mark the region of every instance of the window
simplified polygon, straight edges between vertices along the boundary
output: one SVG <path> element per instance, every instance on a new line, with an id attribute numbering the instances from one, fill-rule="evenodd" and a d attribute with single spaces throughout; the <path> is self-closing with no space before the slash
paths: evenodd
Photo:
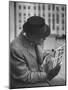
<path id="1" fill-rule="evenodd" d="M 21 26 L 19 26 L 19 29 L 21 29 Z"/>
<path id="2" fill-rule="evenodd" d="M 57 31 L 59 31 L 59 26 L 57 26 Z"/>
<path id="3" fill-rule="evenodd" d="M 37 15 L 40 16 L 41 16 L 41 13 L 39 11 Z"/>
<path id="4" fill-rule="evenodd" d="M 43 17 L 45 17 L 45 13 L 43 13 Z"/>
<path id="5" fill-rule="evenodd" d="M 54 27 L 55 24 L 53 22 L 52 26 L 52 30 L 55 30 L 55 25 Z"/>
<path id="6" fill-rule="evenodd" d="M 48 17 L 52 16 L 50 15 L 52 14 L 48 13 Z"/>
<path id="7" fill-rule="evenodd" d="M 53 3 L 52 8 L 53 12 L 55 9 L 55 5 Z"/>
<path id="8" fill-rule="evenodd" d="M 62 30 L 64 30 L 64 25 L 62 25 Z"/>
<path id="9" fill-rule="evenodd" d="M 64 7 L 62 7 L 62 11 L 64 11 Z"/>
<path id="10" fill-rule="evenodd" d="M 55 15 L 53 14 L 52 16 L 53 20 L 52 18 L 53 26 L 53 31 L 55 28 Z"/>
<path id="11" fill-rule="evenodd" d="M 62 17 L 64 17 L 64 13 L 62 13 Z"/>
<path id="12" fill-rule="evenodd" d="M 26 9 L 26 6 L 23 6 L 24 9 Z"/>
<path id="13" fill-rule="evenodd" d="M 58 25 L 59 22 L 59 14 L 57 12 L 56 21 Z"/>
<path id="14" fill-rule="evenodd" d="M 27 20 L 24 20 L 24 24 L 26 21 Z"/>
<path id="15" fill-rule="evenodd" d="M 38 6 L 38 10 L 42 9 L 40 7 L 40 3 Z"/>
<path id="16" fill-rule="evenodd" d="M 59 26 L 56 27 L 57 33 L 58 36 L 59 34 Z"/>
<path id="17" fill-rule="evenodd" d="M 28 6 L 28 9 L 30 9 L 30 6 Z"/>
<path id="18" fill-rule="evenodd" d="M 56 7 L 56 10 L 59 11 L 59 7 Z"/>
<path id="19" fill-rule="evenodd" d="M 19 20 L 19 24 L 20 23 L 23 21 Z"/>
<path id="20" fill-rule="evenodd" d="M 34 13 L 34 16 L 36 16 L 36 13 Z"/>
<path id="21" fill-rule="evenodd" d="M 64 24 L 64 19 L 62 19 L 62 24 Z"/>
<path id="22" fill-rule="evenodd" d="M 25 12 L 24 15 L 25 16 L 26 16 Z"/>
<path id="23" fill-rule="evenodd" d="M 55 22 L 53 21 L 53 30 L 55 30 Z M 54 19 L 53 19 L 54 20 Z"/>
<path id="24" fill-rule="evenodd" d="M 34 10 L 36 10 L 36 6 L 34 6 Z"/>
<path id="25" fill-rule="evenodd" d="M 19 17 L 21 17 L 21 13 L 19 13 Z"/>
<path id="26" fill-rule="evenodd" d="M 49 11 L 51 7 L 49 6 L 51 5 L 48 5 L 48 9 Z"/>
<path id="27" fill-rule="evenodd" d="M 56 17 L 55 16 L 55 14 L 52 14 L 52 18 Z"/>
<path id="28" fill-rule="evenodd" d="M 19 5 L 19 9 L 21 9 L 21 5 Z"/>
<path id="29" fill-rule="evenodd" d="M 43 4 L 43 10 L 45 10 L 45 4 Z"/>
<path id="30" fill-rule="evenodd" d="M 30 16 L 30 13 L 27 15 Z"/>

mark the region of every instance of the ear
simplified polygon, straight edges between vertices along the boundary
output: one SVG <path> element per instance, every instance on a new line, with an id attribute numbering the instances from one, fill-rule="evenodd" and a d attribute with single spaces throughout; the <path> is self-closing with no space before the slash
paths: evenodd
<path id="1" fill-rule="evenodd" d="M 26 36 L 26 34 L 27 33 L 23 32 L 23 35 Z"/>

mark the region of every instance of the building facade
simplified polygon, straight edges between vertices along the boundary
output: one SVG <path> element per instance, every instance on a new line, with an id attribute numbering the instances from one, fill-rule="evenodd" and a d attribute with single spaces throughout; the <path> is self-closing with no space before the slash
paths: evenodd
<path id="1" fill-rule="evenodd" d="M 21 32 L 23 28 L 23 24 L 26 22 L 29 17 L 34 16 L 40 16 L 44 18 L 45 19 L 45 23 L 50 26 L 51 30 L 51 34 L 57 35 L 61 35 L 60 36 L 64 34 L 65 34 L 66 30 L 66 5 L 62 4 L 52 4 L 42 3 L 38 3 L 24 2 L 15 2 L 14 6 L 15 10 L 14 17 L 15 15 L 15 33 L 16 35 L 14 36 L 18 36 L 20 32 Z"/>

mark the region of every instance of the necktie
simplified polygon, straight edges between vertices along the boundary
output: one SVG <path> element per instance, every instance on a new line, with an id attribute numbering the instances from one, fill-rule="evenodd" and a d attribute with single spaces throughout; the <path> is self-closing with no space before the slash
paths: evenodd
<path id="1" fill-rule="evenodd" d="M 41 50 L 40 45 L 35 44 L 35 50 L 37 58 L 38 65 L 39 63 L 41 65 L 43 61 L 43 55 Z"/>

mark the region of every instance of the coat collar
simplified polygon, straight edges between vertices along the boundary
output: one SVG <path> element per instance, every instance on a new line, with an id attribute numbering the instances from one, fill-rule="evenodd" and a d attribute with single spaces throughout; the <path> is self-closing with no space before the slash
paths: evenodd
<path id="1" fill-rule="evenodd" d="M 21 33 L 19 36 L 19 40 L 20 39 L 23 46 L 24 46 L 25 50 L 28 50 L 26 51 L 35 57 L 36 57 L 35 49 L 34 48 L 34 44 L 31 42 Z"/>

